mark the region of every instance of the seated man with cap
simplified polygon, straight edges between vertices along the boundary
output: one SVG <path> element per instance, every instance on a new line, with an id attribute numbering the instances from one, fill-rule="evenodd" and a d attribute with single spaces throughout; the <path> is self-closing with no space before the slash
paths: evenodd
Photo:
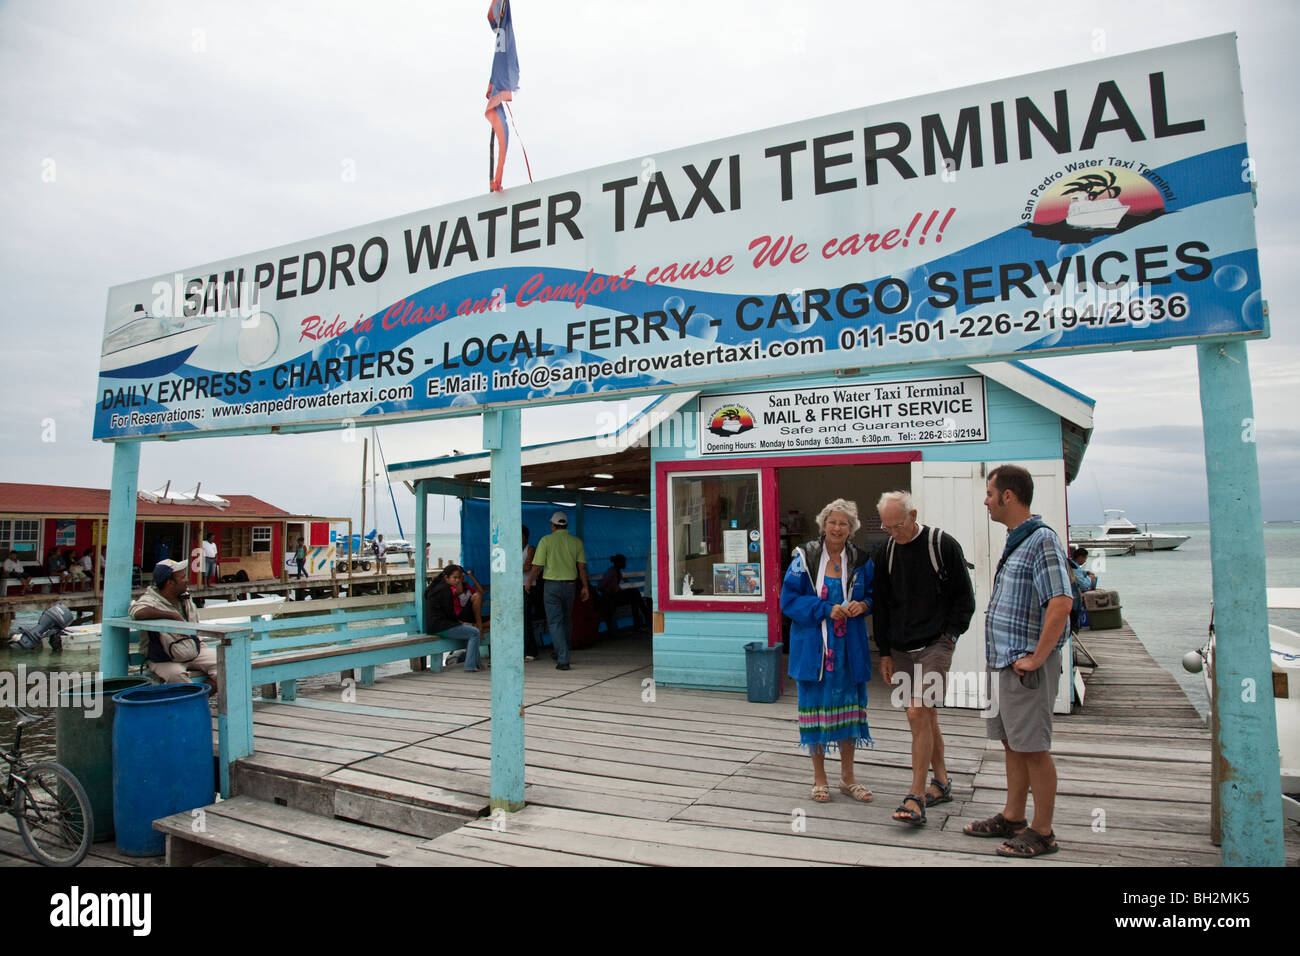
<path id="1" fill-rule="evenodd" d="M 217 655 L 214 648 L 204 646 L 197 636 L 186 634 L 142 631 L 142 647 L 150 670 L 164 683 L 187 683 L 191 673 L 206 673 L 214 695 L 218 689 Z M 153 584 L 131 603 L 128 614 L 135 620 L 174 620 L 198 624 L 198 614 L 187 591 L 187 566 L 183 561 L 164 560 L 157 563 L 153 571 Z"/>

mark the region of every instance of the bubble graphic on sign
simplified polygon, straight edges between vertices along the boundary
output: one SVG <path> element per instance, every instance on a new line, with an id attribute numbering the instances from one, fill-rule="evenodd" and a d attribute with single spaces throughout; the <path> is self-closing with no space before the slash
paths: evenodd
<path id="1" fill-rule="evenodd" d="M 1059 247 L 1056 253 L 1057 260 L 1061 261 L 1079 254 L 1083 251 L 1083 246 L 1076 243 L 1067 243 Z"/>
<path id="2" fill-rule="evenodd" d="M 1257 290 L 1247 297 L 1242 306 L 1241 311 L 1243 319 L 1253 328 L 1263 328 L 1263 301 L 1261 291 Z"/>
<path id="3" fill-rule="evenodd" d="M 370 351 L 370 340 L 365 336 L 359 336 L 355 342 L 355 348 L 358 354 L 363 354 Z"/>
<path id="4" fill-rule="evenodd" d="M 334 345 L 334 356 L 340 359 L 346 359 L 351 353 L 351 348 L 347 343 L 341 342 L 336 342 Z"/>
<path id="5" fill-rule="evenodd" d="M 663 305 L 663 309 L 667 314 L 675 310 L 680 314 L 685 311 L 685 303 L 682 297 L 674 295 L 665 300 Z"/>
<path id="6" fill-rule="evenodd" d="M 1246 283 L 1247 275 L 1244 269 L 1235 265 L 1225 265 L 1216 270 L 1213 276 L 1214 283 L 1220 290 L 1232 292 L 1240 290 Z"/>
<path id="7" fill-rule="evenodd" d="M 707 341 L 716 341 L 718 332 L 717 326 L 713 324 L 714 320 L 712 316 L 696 311 L 689 318 L 686 325 L 686 334 Z"/>
<path id="8" fill-rule="evenodd" d="M 478 404 L 477 400 L 472 394 L 466 393 L 460 393 L 455 396 L 450 403 L 450 407 L 461 407 L 474 406 Z"/>
<path id="9" fill-rule="evenodd" d="M 251 368 L 261 365 L 273 355 L 279 344 L 279 331 L 275 319 L 268 312 L 258 312 L 242 323 L 236 345 L 237 356 L 245 367 Z"/>

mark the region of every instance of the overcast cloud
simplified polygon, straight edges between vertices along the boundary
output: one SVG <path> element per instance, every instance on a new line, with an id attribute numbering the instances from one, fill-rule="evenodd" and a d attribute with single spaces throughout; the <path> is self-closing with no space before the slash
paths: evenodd
<path id="1" fill-rule="evenodd" d="M 0 214 L 0 285 L 3 290 L 4 480 L 109 486 L 112 453 L 89 439 L 107 289 L 121 282 L 331 232 L 483 192 L 488 131 L 481 112 L 492 47 L 482 2 L 66 2 L 0 5 Z M 1042 69 L 1137 50 L 1225 32 L 1238 33 L 1250 146 L 1260 178 L 1256 227 L 1274 338 L 1250 345 L 1265 518 L 1300 519 L 1296 422 L 1300 340 L 1287 287 L 1300 249 L 1300 184 L 1290 171 L 1300 146 L 1295 120 L 1297 5 L 1293 3 L 933 3 L 858 6 L 838 3 L 515 0 L 523 80 L 515 111 L 536 179 L 831 112 Z M 1101 507 L 1123 507 L 1138 522 L 1207 519 L 1195 350 L 1036 360 L 1034 366 L 1096 399 L 1096 432 L 1069 502 L 1075 522 L 1099 521 Z M 295 511 L 342 516 L 359 510 L 360 449 L 332 434 L 143 444 L 140 483 L 253 494 Z M 480 427 L 475 419 L 387 427 L 380 432 L 389 462 L 478 449 Z M 525 411 L 526 443 L 593 433 L 599 406 Z M 506 182 L 523 180 L 522 154 L 512 147 Z M 398 492 L 407 521 L 411 496 Z"/>

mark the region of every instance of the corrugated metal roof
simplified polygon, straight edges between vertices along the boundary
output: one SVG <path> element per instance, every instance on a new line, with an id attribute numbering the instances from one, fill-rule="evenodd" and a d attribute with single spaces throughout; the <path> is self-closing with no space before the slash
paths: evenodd
<path id="1" fill-rule="evenodd" d="M 29 514 L 55 517 L 63 515 L 108 515 L 110 493 L 108 489 L 16 483 L 0 483 L 0 514 Z M 136 499 L 137 517 L 167 517 L 179 520 L 194 520 L 210 518 L 288 518 L 294 515 L 253 496 L 245 495 L 221 495 L 231 504 L 227 509 L 204 504 L 162 504 Z"/>

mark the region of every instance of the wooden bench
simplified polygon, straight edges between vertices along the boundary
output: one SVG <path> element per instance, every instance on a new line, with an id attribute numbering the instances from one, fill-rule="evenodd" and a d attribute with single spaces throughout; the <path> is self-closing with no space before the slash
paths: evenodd
<path id="1" fill-rule="evenodd" d="M 410 596 L 398 594 L 271 604 L 266 607 L 277 617 L 264 621 L 261 609 L 234 613 L 252 617 L 246 622 L 221 623 L 215 619 L 234 616 L 228 606 L 212 606 L 199 611 L 200 623 L 166 622 L 168 632 L 194 634 L 216 644 L 220 687 L 218 719 L 221 795 L 229 796 L 229 767 L 235 760 L 253 753 L 252 688 L 258 685 L 272 689 L 279 684 L 279 699 L 294 699 L 296 679 L 329 673 L 357 671 L 361 686 L 373 686 L 375 666 L 407 659 L 420 668 L 426 658 L 434 658 L 434 669 L 440 669 L 442 654 L 465 647 L 466 640 L 416 632 L 416 607 Z M 108 618 L 102 624 L 135 632 L 159 629 L 157 621 L 136 621 L 129 618 Z"/>

